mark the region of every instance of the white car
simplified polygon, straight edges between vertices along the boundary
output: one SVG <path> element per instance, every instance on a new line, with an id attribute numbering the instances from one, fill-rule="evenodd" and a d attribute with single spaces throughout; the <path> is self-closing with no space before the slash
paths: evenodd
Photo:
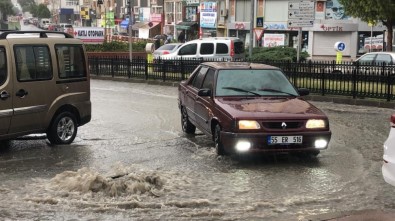
<path id="1" fill-rule="evenodd" d="M 384 144 L 384 150 L 383 161 L 382 172 L 384 180 L 388 183 L 394 186 L 395 186 L 395 114 L 392 114 L 390 121 L 391 121 L 391 127 L 388 138 L 387 139 Z"/>

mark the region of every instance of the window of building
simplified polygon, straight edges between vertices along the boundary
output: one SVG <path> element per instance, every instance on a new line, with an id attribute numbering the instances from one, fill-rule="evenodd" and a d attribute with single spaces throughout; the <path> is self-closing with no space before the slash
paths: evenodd
<path id="1" fill-rule="evenodd" d="M 85 59 L 83 50 L 82 46 L 78 45 L 56 45 L 55 47 L 57 55 L 58 64 L 58 68 L 59 78 L 71 78 L 86 77 L 87 75 L 87 71 L 86 71 L 84 63 L 85 63 Z"/>
<path id="2" fill-rule="evenodd" d="M 14 46 L 16 66 L 17 81 L 22 81 L 47 80 L 52 79 L 52 70 L 51 57 L 49 52 L 49 48 L 46 46 L 38 46 L 25 45 L 21 46 Z"/>
<path id="3" fill-rule="evenodd" d="M 163 12 L 163 7 L 161 6 L 151 6 L 151 14 L 162 14 Z"/>
<path id="4" fill-rule="evenodd" d="M 175 22 L 178 23 L 183 21 L 182 15 L 183 7 L 183 2 L 176 2 L 175 9 L 176 14 L 175 17 Z"/>
<path id="5" fill-rule="evenodd" d="M 239 22 L 243 21 L 245 22 L 249 22 L 251 19 L 251 0 L 237 0 L 236 3 L 236 21 Z"/>

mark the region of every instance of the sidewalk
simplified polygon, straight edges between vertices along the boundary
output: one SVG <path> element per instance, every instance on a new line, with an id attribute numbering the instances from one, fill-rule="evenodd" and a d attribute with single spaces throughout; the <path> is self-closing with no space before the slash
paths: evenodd
<path id="1" fill-rule="evenodd" d="M 385 211 L 381 210 L 363 210 L 361 211 L 340 212 L 338 213 L 331 213 L 307 217 L 303 220 L 301 221 L 391 221 L 395 220 L 395 210 L 389 210 Z"/>

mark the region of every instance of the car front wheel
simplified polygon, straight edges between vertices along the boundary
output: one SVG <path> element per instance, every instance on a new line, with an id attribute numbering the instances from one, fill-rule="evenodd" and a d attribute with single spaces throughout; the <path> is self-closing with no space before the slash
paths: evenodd
<path id="1" fill-rule="evenodd" d="M 184 132 L 188 134 L 194 134 L 196 130 L 196 127 L 189 121 L 187 111 L 185 107 L 182 107 L 181 114 L 181 120 L 183 133 Z"/>
<path id="2" fill-rule="evenodd" d="M 222 140 L 221 142 L 221 137 L 220 132 L 221 134 L 221 129 L 220 125 L 217 124 L 215 128 L 214 138 L 215 146 L 216 153 L 219 155 L 225 155 L 226 153 L 223 147 Z"/>
<path id="3" fill-rule="evenodd" d="M 77 123 L 76 118 L 72 113 L 68 112 L 62 112 L 56 116 L 47 132 L 47 137 L 51 144 L 68 144 L 72 143 L 76 136 L 77 132 Z"/>

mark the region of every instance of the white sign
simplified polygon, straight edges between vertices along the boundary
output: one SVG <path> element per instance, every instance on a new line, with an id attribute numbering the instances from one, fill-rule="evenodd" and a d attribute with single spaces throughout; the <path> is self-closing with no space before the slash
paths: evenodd
<path id="1" fill-rule="evenodd" d="M 315 11 L 315 2 L 313 1 L 290 1 L 288 4 L 288 27 L 312 27 L 314 23 Z"/>
<path id="2" fill-rule="evenodd" d="M 314 25 L 314 21 L 312 20 L 288 20 L 288 26 L 289 28 L 294 27 L 292 28 L 299 27 L 312 27 Z"/>
<path id="3" fill-rule="evenodd" d="M 104 41 L 104 28 L 98 27 L 75 27 L 73 31 L 74 35 L 74 37 L 80 39 L 85 43 L 103 43 Z"/>
<path id="4" fill-rule="evenodd" d="M 269 47 L 284 46 L 285 44 L 285 34 L 264 34 L 263 41 L 263 47 Z"/>

